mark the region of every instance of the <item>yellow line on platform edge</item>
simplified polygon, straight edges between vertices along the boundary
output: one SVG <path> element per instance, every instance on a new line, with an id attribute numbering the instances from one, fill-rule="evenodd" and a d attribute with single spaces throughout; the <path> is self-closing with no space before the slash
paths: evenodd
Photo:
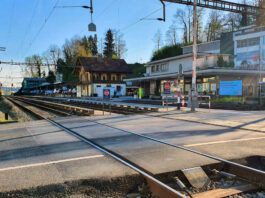
<path id="1" fill-rule="evenodd" d="M 13 167 L 9 167 L 0 169 L 0 172 L 5 171 L 20 169 L 27 168 L 42 166 L 56 164 L 60 163 L 76 161 L 81 160 L 91 159 L 104 157 L 104 155 L 93 155 L 95 156 L 90 156 L 74 158 L 66 159 L 62 160 L 52 161 L 40 163 L 31 164 L 19 166 Z"/>
<path id="2" fill-rule="evenodd" d="M 265 139 L 265 137 L 260 137 L 258 138 L 248 138 L 244 139 L 228 140 L 221 141 L 209 142 L 204 143 L 188 144 L 183 146 L 188 147 L 194 147 L 199 146 L 210 145 L 219 144 L 228 143 L 237 142 L 241 142 L 255 140 L 260 140 Z"/>

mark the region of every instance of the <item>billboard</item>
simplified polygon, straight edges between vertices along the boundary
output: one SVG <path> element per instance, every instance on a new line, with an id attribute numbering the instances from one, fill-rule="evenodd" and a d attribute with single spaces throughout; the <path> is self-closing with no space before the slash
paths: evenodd
<path id="1" fill-rule="evenodd" d="M 222 96 L 242 96 L 242 80 L 236 80 L 234 81 L 220 81 L 220 90 L 219 94 Z"/>

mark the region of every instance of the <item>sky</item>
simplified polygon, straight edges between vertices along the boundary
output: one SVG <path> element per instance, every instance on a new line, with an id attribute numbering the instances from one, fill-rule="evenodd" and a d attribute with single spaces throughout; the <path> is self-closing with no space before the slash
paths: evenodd
<path id="1" fill-rule="evenodd" d="M 89 10 L 78 8 L 60 8 L 52 9 L 58 0 L 0 0 L 0 47 L 6 47 L 6 52 L 0 52 L 0 60 L 5 61 L 10 61 L 10 60 L 23 62 L 27 56 L 34 54 L 38 54 L 42 55 L 50 46 L 55 44 L 61 47 L 64 43 L 66 39 L 70 39 L 76 36 L 88 36 L 92 34 L 88 32 L 87 27 L 90 22 L 90 15 Z M 147 62 L 150 58 L 155 46 L 153 39 L 156 32 L 159 28 L 163 34 L 172 23 L 175 13 L 178 8 L 185 8 L 185 6 L 171 3 L 167 3 L 166 13 L 167 17 L 166 22 L 154 20 L 140 20 L 153 12 L 150 18 L 155 18 L 162 17 L 162 6 L 159 0 L 94 0 L 94 22 L 97 26 L 97 34 L 99 39 L 104 37 L 105 33 L 109 28 L 119 30 L 124 34 L 124 38 L 128 50 L 125 55 L 125 59 L 128 63 L 141 62 Z M 15 86 L 19 86 L 22 79 L 21 70 L 20 66 L 0 65 L 0 82 L 6 86 L 10 86 L 12 82 Z M 90 0 L 59 0 L 58 6 L 69 6 L 89 5 Z M 181 34 L 179 34 L 179 41 L 181 38 Z"/>

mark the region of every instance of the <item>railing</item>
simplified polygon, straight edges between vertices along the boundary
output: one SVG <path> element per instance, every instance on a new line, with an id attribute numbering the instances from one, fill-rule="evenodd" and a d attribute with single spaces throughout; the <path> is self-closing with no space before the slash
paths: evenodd
<path id="1" fill-rule="evenodd" d="M 169 105 L 175 105 L 173 104 L 179 105 L 181 105 L 177 107 L 180 109 L 180 107 L 184 108 L 185 107 L 189 107 L 190 105 L 190 100 L 191 102 L 190 96 L 181 96 L 179 101 L 177 96 L 170 95 L 168 96 L 162 96 L 162 106 L 167 108 L 168 111 Z M 211 108 L 211 96 L 207 95 L 199 95 L 198 97 L 197 95 L 198 106 L 201 105 L 207 105 L 210 110 Z"/>

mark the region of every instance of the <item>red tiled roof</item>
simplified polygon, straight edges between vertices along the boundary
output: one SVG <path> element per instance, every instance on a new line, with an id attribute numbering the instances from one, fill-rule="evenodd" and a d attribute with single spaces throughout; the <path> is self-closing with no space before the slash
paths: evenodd
<path id="1" fill-rule="evenodd" d="M 83 66 L 86 72 L 98 72 L 117 73 L 130 73 L 130 70 L 125 60 L 123 59 L 112 59 L 93 57 L 79 57 L 77 61 L 77 66 Z"/>

